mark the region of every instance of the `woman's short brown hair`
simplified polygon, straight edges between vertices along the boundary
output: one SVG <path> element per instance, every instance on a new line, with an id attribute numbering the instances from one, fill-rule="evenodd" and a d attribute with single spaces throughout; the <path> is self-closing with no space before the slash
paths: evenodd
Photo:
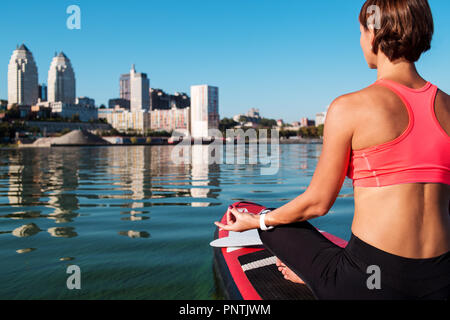
<path id="1" fill-rule="evenodd" d="M 434 30 L 434 25 L 431 10 L 427 0 L 367 0 L 361 10 L 359 18 L 360 22 L 367 31 L 371 22 L 377 22 L 374 26 L 375 36 L 373 46 L 373 51 L 376 55 L 379 49 L 392 61 L 403 58 L 411 62 L 417 62 L 422 54 L 431 48 L 431 43 Z"/>

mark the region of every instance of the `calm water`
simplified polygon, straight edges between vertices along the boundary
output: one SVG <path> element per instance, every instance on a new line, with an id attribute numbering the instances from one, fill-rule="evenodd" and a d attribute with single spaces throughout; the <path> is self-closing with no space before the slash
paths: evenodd
<path id="1" fill-rule="evenodd" d="M 280 169 L 276 175 L 262 176 L 259 165 L 207 165 L 199 163 L 176 165 L 170 161 L 171 146 L 33 149 L 25 150 L 0 150 L 0 299 L 90 299 L 95 298 L 116 299 L 220 299 L 216 292 L 212 266 L 212 250 L 209 246 L 215 227 L 212 223 L 221 217 L 229 204 L 241 200 L 253 201 L 269 207 L 279 207 L 304 191 L 311 179 L 321 152 L 322 145 L 280 145 Z M 328 216 L 312 221 L 315 225 L 347 240 L 351 236 L 350 225 L 354 208 L 351 181 L 346 180 L 340 195 Z M 66 268 L 73 263 L 81 268 L 81 290 L 70 291 L 66 287 Z M 192 148 L 192 158 L 205 154 L 205 147 L 197 146 Z M 35 224 L 29 228 L 22 227 L 30 224 Z"/>

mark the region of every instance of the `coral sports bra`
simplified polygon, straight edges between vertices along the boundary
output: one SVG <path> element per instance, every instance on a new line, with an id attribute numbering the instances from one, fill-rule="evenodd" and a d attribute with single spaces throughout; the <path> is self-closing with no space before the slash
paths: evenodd
<path id="1" fill-rule="evenodd" d="M 353 180 L 353 186 L 364 187 L 380 187 L 408 183 L 440 183 L 450 185 L 450 137 L 440 125 L 436 117 L 434 107 L 438 88 L 429 82 L 422 89 L 413 89 L 390 80 L 382 79 L 373 84 L 381 85 L 387 87 L 399 96 L 407 108 L 409 116 L 409 124 L 407 128 L 399 137 L 392 141 L 361 150 L 352 151 L 348 168 L 347 176 Z"/>

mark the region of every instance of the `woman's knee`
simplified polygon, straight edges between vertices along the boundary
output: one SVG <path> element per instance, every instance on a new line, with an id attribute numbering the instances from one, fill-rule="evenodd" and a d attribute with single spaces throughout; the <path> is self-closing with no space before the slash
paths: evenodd
<path id="1" fill-rule="evenodd" d="M 295 242 L 300 230 L 303 230 L 313 228 L 308 222 L 303 222 L 299 223 L 294 223 L 292 224 L 279 226 L 273 229 L 265 231 L 258 229 L 259 235 L 262 242 L 266 248 L 270 249 L 275 248 L 279 248 L 285 246 L 287 242 Z"/>
<path id="2" fill-rule="evenodd" d="M 275 238 L 282 238 L 291 236 L 301 231 L 307 230 L 309 231 L 318 232 L 309 222 L 305 221 L 304 222 L 300 222 L 284 225 L 279 226 L 273 229 L 266 231 L 262 231 L 261 229 L 257 229 L 262 240 L 264 239 L 269 240 Z"/>

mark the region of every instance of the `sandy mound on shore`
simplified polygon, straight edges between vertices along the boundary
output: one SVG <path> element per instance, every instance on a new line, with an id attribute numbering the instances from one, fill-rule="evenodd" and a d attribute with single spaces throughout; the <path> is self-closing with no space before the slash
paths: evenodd
<path id="1" fill-rule="evenodd" d="M 82 130 L 75 130 L 63 136 L 55 138 L 42 138 L 35 141 L 31 146 L 38 147 L 46 147 L 62 145 L 106 145 L 111 144 L 105 140 L 100 137 L 93 134 L 88 131 Z"/>

